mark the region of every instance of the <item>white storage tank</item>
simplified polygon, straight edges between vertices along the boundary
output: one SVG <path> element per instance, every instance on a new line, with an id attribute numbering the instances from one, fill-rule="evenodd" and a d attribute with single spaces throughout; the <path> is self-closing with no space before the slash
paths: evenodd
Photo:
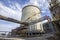
<path id="1" fill-rule="evenodd" d="M 29 22 L 33 20 L 35 20 L 39 18 L 41 18 L 41 14 L 39 13 L 41 13 L 39 8 L 37 6 L 29 5 L 27 6 L 25 6 L 22 10 L 22 16 L 21 21 L 24 22 Z M 35 23 L 37 24 L 31 25 L 32 26 L 28 27 L 30 32 L 31 31 L 38 31 L 36 30 L 40 31 L 43 31 L 43 27 L 41 26 L 44 26 L 40 23 Z"/>

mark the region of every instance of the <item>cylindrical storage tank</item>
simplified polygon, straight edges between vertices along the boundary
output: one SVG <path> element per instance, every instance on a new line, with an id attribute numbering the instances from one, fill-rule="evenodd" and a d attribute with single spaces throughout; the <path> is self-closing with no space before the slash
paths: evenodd
<path id="1" fill-rule="evenodd" d="M 37 6 L 29 5 L 24 7 L 24 8 L 22 9 L 22 18 L 21 19 L 22 22 L 29 22 L 33 20 L 35 20 L 41 17 L 41 14 L 40 13 L 41 13 L 40 10 Z M 32 25 L 29 27 L 29 31 L 32 31 L 33 30 L 33 31 L 36 31 L 36 30 L 41 30 L 42 28 L 40 28 L 40 24 L 42 24 L 40 23 L 40 24 L 37 23 L 37 24 Z M 40 28 L 40 29 L 39 28 Z"/>
<path id="2" fill-rule="evenodd" d="M 24 21 L 35 14 L 40 13 L 40 11 L 38 7 L 37 6 L 29 5 L 27 6 L 25 6 L 22 10 L 22 17 L 21 21 Z"/>

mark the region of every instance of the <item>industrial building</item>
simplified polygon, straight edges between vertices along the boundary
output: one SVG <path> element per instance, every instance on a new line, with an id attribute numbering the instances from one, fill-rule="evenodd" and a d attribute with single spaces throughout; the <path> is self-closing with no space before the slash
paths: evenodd
<path id="1" fill-rule="evenodd" d="M 30 5 L 26 6 L 22 9 L 22 18 L 21 19 L 22 22 L 31 22 L 32 20 L 35 20 L 39 18 L 41 18 L 41 12 L 40 12 L 40 9 L 37 6 Z M 27 34 L 28 36 L 35 36 L 33 34 L 40 34 L 41 32 L 44 32 L 44 30 L 43 30 L 43 24 L 41 22 L 28 26 L 27 29 L 23 29 L 20 35 L 22 35 L 23 34 L 26 35 Z M 21 30 L 17 31 L 20 32 Z M 17 30 L 20 28 L 17 28 Z M 22 24 L 21 26 L 23 26 Z M 24 32 L 22 33 L 22 32 Z M 21 28 L 21 27 L 20 27 Z M 25 33 L 25 34 L 24 34 Z"/>
<path id="2" fill-rule="evenodd" d="M 57 32 L 60 31 L 60 0 L 51 0 L 49 1 L 51 14 L 53 21 L 57 21 L 53 23 L 55 24 L 54 25 L 56 26 L 54 26 Z"/>
<path id="3" fill-rule="evenodd" d="M 22 8 L 22 14 L 21 21 L 17 20 L 13 18 L 5 17 L 7 16 L 0 15 L 0 19 L 3 20 L 12 22 L 20 24 L 20 26 L 12 30 L 10 31 L 12 32 L 6 31 L 0 31 L 1 32 L 6 32 L 1 34 L 0 33 L 0 38 L 1 36 L 2 38 L 2 39 L 1 38 L 0 39 L 1 39 L 2 40 L 3 39 L 7 39 L 8 40 L 11 38 L 13 38 L 11 40 L 14 39 L 15 40 L 19 39 L 23 40 L 45 40 L 46 39 L 47 40 L 54 39 L 54 40 L 58 38 L 59 40 L 60 38 L 60 37 L 58 37 L 60 34 L 60 1 L 58 0 L 50 0 L 48 1 L 50 5 L 49 10 L 50 8 L 52 18 L 54 20 L 51 20 L 51 18 L 48 16 L 44 16 L 42 17 L 40 8 L 34 5 L 28 5 Z M 16 37 L 18 39 L 15 39 Z M 58 33 L 57 35 L 55 34 Z M 7 34 L 7 32 L 8 32 L 8 33 Z M 56 38 L 53 38 L 54 37 Z M 22 38 L 23 39 L 21 39 L 21 38 Z"/>
<path id="4" fill-rule="evenodd" d="M 58 0 L 51 0 L 50 6 L 51 14 L 53 18 L 53 20 L 59 20 L 60 18 L 60 1 Z"/>
<path id="5" fill-rule="evenodd" d="M 29 26 L 25 26 L 21 25 L 21 26 L 17 28 L 12 30 L 12 35 L 16 35 L 19 36 L 17 35 L 22 36 L 28 37 L 26 36 L 31 37 L 35 36 L 33 37 L 37 36 L 41 36 L 42 33 L 49 33 L 53 31 L 53 27 L 52 23 L 45 23 L 39 22 L 37 23 Z M 29 6 L 25 6 L 22 10 L 22 15 L 21 22 L 30 22 L 37 19 L 41 18 L 41 12 L 39 8 L 35 6 L 31 5 L 27 5 Z M 50 26 L 51 26 L 51 27 L 50 28 Z"/>

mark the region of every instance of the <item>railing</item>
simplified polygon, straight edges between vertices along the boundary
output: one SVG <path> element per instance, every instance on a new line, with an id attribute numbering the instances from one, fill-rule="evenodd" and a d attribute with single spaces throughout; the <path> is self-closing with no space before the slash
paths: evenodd
<path id="1" fill-rule="evenodd" d="M 7 37 L 7 36 L 9 32 L 10 31 L 0 31 L 0 37 Z"/>

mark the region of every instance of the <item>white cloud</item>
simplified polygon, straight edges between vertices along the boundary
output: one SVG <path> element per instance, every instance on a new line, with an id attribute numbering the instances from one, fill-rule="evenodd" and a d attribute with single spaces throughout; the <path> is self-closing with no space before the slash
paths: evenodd
<path id="1" fill-rule="evenodd" d="M 40 4 L 37 2 L 40 0 L 30 0 L 29 4 L 32 5 L 38 6 L 39 8 Z"/>
<path id="2" fill-rule="evenodd" d="M 11 31 L 11 30 L 16 28 L 18 25 L 13 25 L 15 26 L 11 25 L 0 24 L 0 31 Z"/>
<path id="3" fill-rule="evenodd" d="M 49 6 L 47 4 L 49 3 L 45 0 L 30 0 L 30 4 L 35 5 L 41 7 L 39 6 L 44 6 L 44 7 Z M 45 6 L 45 5 L 46 5 L 47 6 Z"/>
<path id="4" fill-rule="evenodd" d="M 2 15 L 13 18 L 18 20 L 22 19 L 21 18 L 21 9 L 19 5 L 20 4 L 16 4 L 16 8 L 18 9 L 14 10 L 13 9 L 3 5 L 4 4 L 0 3 L 0 15 Z M 14 7 L 13 6 L 13 8 L 14 8 Z M 20 18 L 21 19 L 19 19 L 19 18 Z"/>
<path id="5" fill-rule="evenodd" d="M 48 4 L 47 0 L 30 0 L 29 4 L 32 5 L 38 6 L 41 10 L 43 12 L 45 12 L 46 8 L 47 10 L 49 6 L 49 2 Z"/>
<path id="6" fill-rule="evenodd" d="M 22 8 L 21 8 L 20 4 L 16 3 L 15 4 L 16 6 L 19 11 L 21 11 Z"/>
<path id="7" fill-rule="evenodd" d="M 22 12 L 21 14 L 21 9 L 22 9 L 18 3 L 13 3 L 13 7 L 11 4 L 10 7 L 5 6 L 1 1 L 0 3 L 0 15 L 2 15 L 8 17 L 13 18 L 17 20 L 21 20 L 21 16 Z M 13 24 L 10 23 L 10 24 L 11 25 L 7 24 L 2 23 L 4 24 L 0 23 L 0 31 L 10 31 L 15 28 L 21 26 L 18 24 L 11 23 Z M 12 8 L 11 9 L 11 7 L 12 7 Z M 14 10 L 14 8 L 15 8 L 15 9 Z"/>
<path id="8" fill-rule="evenodd" d="M 45 13 L 47 11 L 42 11 L 40 12 Z"/>
<path id="9" fill-rule="evenodd" d="M 30 4 L 37 6 L 38 6 L 40 5 L 36 2 L 39 0 L 30 0 Z"/>

